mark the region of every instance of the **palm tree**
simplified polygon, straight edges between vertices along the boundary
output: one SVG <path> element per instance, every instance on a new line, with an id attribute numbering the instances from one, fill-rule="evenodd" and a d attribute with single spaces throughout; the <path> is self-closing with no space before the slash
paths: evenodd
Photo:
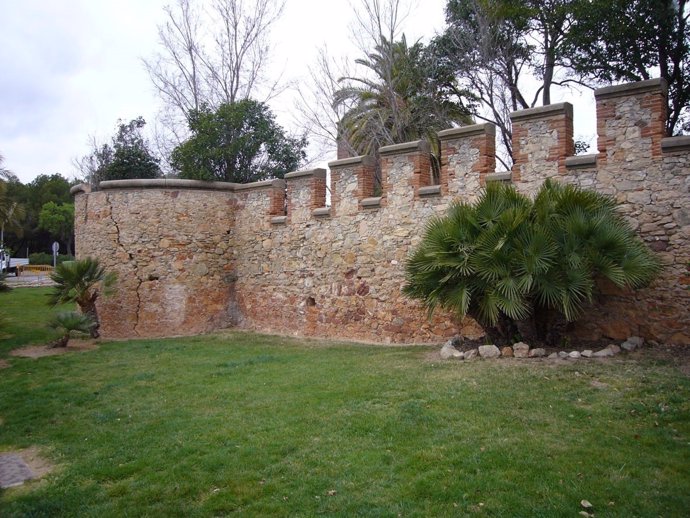
<path id="1" fill-rule="evenodd" d="M 462 316 L 469 315 L 487 327 L 490 336 L 498 342 L 511 340 L 516 333 L 530 340 L 557 340 L 562 320 L 570 322 L 578 318 L 595 293 L 597 278 L 606 278 L 619 287 L 638 288 L 650 283 L 660 267 L 652 253 L 617 214 L 613 200 L 597 193 L 547 180 L 533 201 L 516 191 L 513 186 L 490 183 L 478 201 L 472 205 L 460 203 L 454 205 L 445 217 L 436 218 L 429 223 L 421 244 L 408 259 L 404 291 L 408 296 L 422 300 L 430 312 L 440 306 Z"/>
<path id="2" fill-rule="evenodd" d="M 24 216 L 24 210 L 21 205 L 7 197 L 7 181 L 17 181 L 16 176 L 1 165 L 4 161 L 4 157 L 0 154 L 0 248 L 4 248 L 4 234 L 5 228 L 21 231 L 21 221 Z"/>
<path id="3" fill-rule="evenodd" d="M 112 272 L 106 273 L 105 269 L 100 265 L 98 260 L 93 258 L 85 258 L 85 259 L 62 263 L 58 265 L 51 277 L 56 284 L 53 291 L 50 295 L 50 303 L 54 305 L 73 302 L 77 304 L 83 314 L 89 317 L 92 322 L 89 332 L 92 338 L 98 338 L 100 324 L 97 311 L 96 302 L 100 294 L 108 295 L 116 279 L 116 275 Z"/>
<path id="4" fill-rule="evenodd" d="M 340 134 L 356 154 L 375 154 L 381 146 L 405 142 L 422 138 L 428 139 L 434 148 L 436 131 L 454 126 L 471 123 L 470 111 L 465 105 L 466 100 L 457 94 L 459 89 L 452 90 L 441 86 L 441 81 L 435 76 L 436 68 L 420 42 L 408 47 L 405 35 L 397 42 L 389 41 L 381 34 L 379 44 L 363 59 L 357 59 L 356 63 L 364 67 L 365 77 L 344 77 L 339 80 L 345 85 L 334 94 L 334 106 L 346 106 L 347 110 L 340 123 Z"/>
<path id="5" fill-rule="evenodd" d="M 49 348 L 66 347 L 71 337 L 73 331 L 90 334 L 93 327 L 93 320 L 87 315 L 72 311 L 73 312 L 63 312 L 56 315 L 50 323 L 51 327 L 62 330 L 62 335 L 56 340 L 49 344 Z"/>

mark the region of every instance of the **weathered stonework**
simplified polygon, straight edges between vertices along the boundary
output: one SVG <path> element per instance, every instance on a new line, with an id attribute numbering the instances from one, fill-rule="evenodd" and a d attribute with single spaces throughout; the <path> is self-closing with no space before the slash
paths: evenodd
<path id="1" fill-rule="evenodd" d="M 686 137 L 663 139 L 664 86 L 659 80 L 603 89 L 596 93 L 599 112 L 599 155 L 572 157 L 572 108 L 568 103 L 512 114 L 515 165 L 511 174 L 495 173 L 494 126 L 484 124 L 441 132 L 441 185 L 433 185 L 427 147 L 419 142 L 381 148 L 382 196 L 374 196 L 374 161 L 368 157 L 353 157 L 331 162 L 331 206 L 326 206 L 326 171 L 318 169 L 287 174 L 285 179 L 243 185 L 169 180 L 104 182 L 100 192 L 75 189 L 77 255 L 100 257 L 108 269 L 118 272 L 116 296 L 101 301 L 102 331 L 106 337 L 159 336 L 197 333 L 232 325 L 268 332 L 380 342 L 439 342 L 456 333 L 478 338 L 483 332 L 471 319 L 461 322 L 440 311 L 429 321 L 423 307 L 401 295 L 406 257 L 420 241 L 428 218 L 444 213 L 454 198 L 472 202 L 488 179 L 512 181 L 521 191 L 532 194 L 546 178 L 552 177 L 610 194 L 621 203 L 620 211 L 660 256 L 665 270 L 654 286 L 634 294 L 620 292 L 602 284 L 602 295 L 578 327 L 588 338 L 640 336 L 670 343 L 690 343 L 690 273 L 687 266 L 690 259 L 690 143 Z"/>
<path id="2" fill-rule="evenodd" d="M 102 316 L 102 334 L 107 337 L 160 336 L 201 333 L 233 324 L 234 290 L 234 269 L 231 246 L 234 229 L 235 200 L 233 191 L 199 189 L 192 184 L 178 184 L 172 187 L 161 186 L 126 189 L 103 182 L 101 192 L 77 192 L 75 199 L 77 257 L 97 256 L 108 270 L 116 272 L 118 277 L 114 296 L 101 298 L 99 311 Z"/>

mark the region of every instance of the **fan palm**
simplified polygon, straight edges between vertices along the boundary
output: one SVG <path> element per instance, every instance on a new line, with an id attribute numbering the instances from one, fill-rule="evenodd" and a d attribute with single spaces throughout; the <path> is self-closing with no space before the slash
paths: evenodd
<path id="1" fill-rule="evenodd" d="M 491 182 L 475 204 L 455 203 L 446 216 L 433 219 L 427 226 L 422 242 L 407 260 L 404 292 L 410 297 L 422 300 L 430 312 L 439 306 L 463 316 L 470 315 L 484 325 L 497 341 L 507 340 L 517 333 L 544 340 L 555 325 L 550 316 L 554 311 L 569 322 L 578 318 L 595 293 L 597 278 L 606 278 L 619 287 L 639 288 L 650 282 L 658 271 L 659 265 L 652 253 L 617 214 L 612 200 L 595 192 L 546 181 L 533 201 L 517 192 L 513 186 Z"/>
<path id="2" fill-rule="evenodd" d="M 100 325 L 97 311 L 96 302 L 101 292 L 105 295 L 109 294 L 110 290 L 116 279 L 115 274 L 106 272 L 97 259 L 91 258 L 62 263 L 57 266 L 51 277 L 56 284 L 50 296 L 50 304 L 56 305 L 62 303 L 74 302 L 78 305 L 82 313 L 91 319 L 90 336 L 96 338 L 100 335 L 98 330 Z"/>
<path id="3" fill-rule="evenodd" d="M 74 312 L 63 312 L 56 315 L 50 323 L 51 327 L 62 330 L 62 335 L 48 346 L 52 348 L 61 347 L 66 347 L 71 337 L 71 333 L 75 331 L 83 333 L 90 334 L 93 327 L 93 320 L 87 315 L 72 311 Z"/>

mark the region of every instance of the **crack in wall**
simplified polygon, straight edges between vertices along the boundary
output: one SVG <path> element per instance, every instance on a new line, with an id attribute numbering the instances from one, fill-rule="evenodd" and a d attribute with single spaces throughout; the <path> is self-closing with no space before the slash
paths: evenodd
<path id="1" fill-rule="evenodd" d="M 140 289 L 144 281 L 137 276 L 138 283 L 135 292 L 137 299 L 137 306 L 135 311 L 135 315 L 136 319 L 133 328 L 133 330 L 136 336 L 140 336 L 139 332 L 137 328 L 139 324 L 140 318 L 139 318 L 141 306 L 141 296 Z"/>
<path id="2" fill-rule="evenodd" d="M 140 288 L 143 282 L 139 275 L 139 266 L 132 253 L 128 252 L 121 240 L 121 231 L 119 225 L 114 216 L 114 211 L 112 201 L 109 193 L 106 193 L 106 203 L 109 208 L 110 219 L 116 231 L 116 246 L 128 257 L 133 270 L 134 277 L 137 281 L 137 285 L 135 289 L 135 293 L 137 298 L 137 306 L 134 313 L 135 321 L 133 328 L 135 335 L 139 336 L 139 333 L 137 329 L 140 320 L 141 300 Z"/>

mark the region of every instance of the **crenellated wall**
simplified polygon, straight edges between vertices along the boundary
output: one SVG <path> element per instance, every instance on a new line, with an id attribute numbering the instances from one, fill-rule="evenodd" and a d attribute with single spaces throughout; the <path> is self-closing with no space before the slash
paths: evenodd
<path id="1" fill-rule="evenodd" d="M 432 185 L 429 149 L 422 141 L 381 147 L 382 193 L 375 195 L 373 177 L 375 165 L 370 157 L 348 158 L 329 163 L 331 205 L 326 207 L 327 173 L 322 169 L 290 173 L 283 179 L 244 185 L 176 180 L 145 180 L 101 183 L 102 191 L 90 193 L 83 187 L 75 189 L 77 254 L 99 256 L 109 269 L 119 272 L 116 296 L 102 301 L 103 335 L 115 337 L 192 334 L 232 325 L 268 332 L 392 343 L 438 342 L 457 332 L 476 338 L 483 333 L 476 323 L 439 312 L 430 320 L 419 304 L 401 294 L 406 256 L 419 243 L 428 218 L 444 213 L 452 199 L 474 200 L 487 180 L 512 181 L 522 192 L 534 193 L 544 179 L 554 177 L 613 195 L 621 204 L 620 210 L 661 257 L 665 270 L 652 287 L 631 295 L 602 285 L 603 294 L 577 329 L 587 338 L 624 338 L 633 334 L 671 343 L 690 343 L 690 274 L 687 267 L 690 260 L 690 141 L 688 137 L 663 138 L 665 86 L 658 80 L 597 90 L 599 154 L 573 157 L 573 107 L 567 103 L 512 113 L 514 166 L 512 173 L 495 173 L 495 126 L 484 124 L 441 131 L 441 172 L 439 185 Z"/>

